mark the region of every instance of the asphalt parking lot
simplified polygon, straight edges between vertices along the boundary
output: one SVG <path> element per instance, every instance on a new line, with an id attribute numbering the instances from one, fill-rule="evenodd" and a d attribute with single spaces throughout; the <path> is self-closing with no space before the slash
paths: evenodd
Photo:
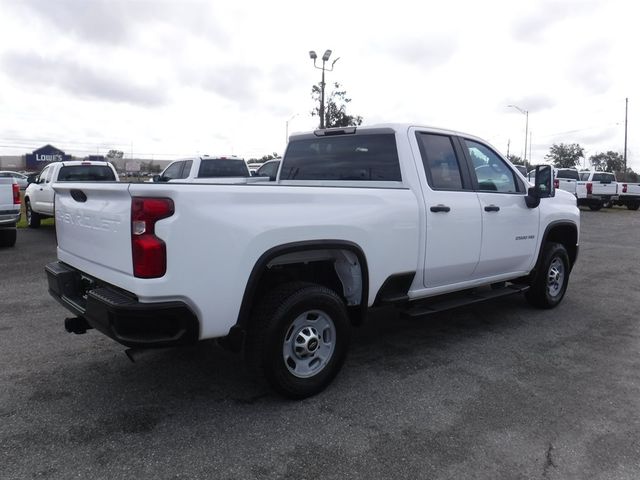
<path id="1" fill-rule="evenodd" d="M 62 322 L 68 313 L 47 294 L 43 265 L 55 259 L 55 229 L 19 230 L 16 248 L 0 249 L 0 479 L 53 478 L 249 479 L 253 478 L 330 479 L 394 478 L 463 479 L 639 479 L 640 471 L 640 213 L 618 208 L 596 212 L 582 210 L 581 250 L 564 302 L 555 311 L 534 311 L 519 295 L 418 320 L 398 319 L 390 312 L 378 316 L 356 331 L 350 356 L 338 379 L 321 395 L 299 402 L 283 400 L 251 376 L 240 358 L 206 341 L 191 348 L 151 351 L 131 364 L 121 346 L 94 331 L 78 336 L 65 333 Z"/>

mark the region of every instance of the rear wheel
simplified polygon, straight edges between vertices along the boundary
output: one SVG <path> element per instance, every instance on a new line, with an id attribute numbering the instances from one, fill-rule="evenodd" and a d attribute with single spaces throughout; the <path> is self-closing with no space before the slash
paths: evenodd
<path id="1" fill-rule="evenodd" d="M 630 203 L 626 205 L 629 210 L 636 211 L 640 208 L 640 203 Z"/>
<path id="2" fill-rule="evenodd" d="M 25 200 L 25 206 L 27 221 L 27 223 L 30 228 L 40 228 L 41 216 L 37 213 L 32 211 L 29 200 Z"/>
<path id="3" fill-rule="evenodd" d="M 601 204 L 589 204 L 589 208 L 593 211 L 597 211 L 601 209 L 604 206 Z"/>
<path id="4" fill-rule="evenodd" d="M 350 325 L 346 307 L 342 299 L 333 291 L 320 285 L 304 282 L 296 282 L 277 287 L 263 298 L 253 313 L 247 337 L 246 355 L 251 365 L 259 374 L 263 375 L 274 390 L 287 397 L 299 399 L 311 396 L 320 392 L 330 383 L 339 371 L 346 357 L 350 334 Z"/>
<path id="5" fill-rule="evenodd" d="M 15 245 L 17 236 L 17 230 L 14 228 L 9 228 L 5 229 L 0 229 L 0 247 L 12 247 Z"/>
<path id="6" fill-rule="evenodd" d="M 530 284 L 530 288 L 525 294 L 526 298 L 530 304 L 538 308 L 548 309 L 556 307 L 561 301 L 565 294 L 568 283 L 570 271 L 570 267 L 568 255 L 565 248 L 562 244 L 549 242 L 544 246 L 540 263 L 534 274 Z"/>

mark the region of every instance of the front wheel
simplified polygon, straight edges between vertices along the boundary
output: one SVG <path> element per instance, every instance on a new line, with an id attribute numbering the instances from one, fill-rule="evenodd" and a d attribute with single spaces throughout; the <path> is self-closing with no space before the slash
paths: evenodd
<path id="1" fill-rule="evenodd" d="M 561 301 L 565 294 L 568 283 L 570 271 L 570 267 L 568 255 L 565 248 L 562 244 L 549 242 L 543 246 L 542 257 L 530 283 L 530 288 L 525 294 L 527 301 L 532 305 L 538 308 L 548 309 L 556 307 Z"/>
<path id="2" fill-rule="evenodd" d="M 601 204 L 589 204 L 589 208 L 593 211 L 598 211 L 604 206 Z"/>
<path id="3" fill-rule="evenodd" d="M 640 207 L 640 203 L 628 203 L 627 206 L 628 209 L 633 211 L 637 211 Z"/>
<path id="4" fill-rule="evenodd" d="M 246 355 L 252 367 L 264 376 L 273 389 L 286 397 L 298 399 L 309 397 L 322 391 L 336 376 L 345 360 L 350 336 L 350 325 L 346 307 L 342 299 L 333 291 L 320 285 L 304 282 L 296 282 L 277 287 L 263 298 L 253 313 L 247 337 Z"/>

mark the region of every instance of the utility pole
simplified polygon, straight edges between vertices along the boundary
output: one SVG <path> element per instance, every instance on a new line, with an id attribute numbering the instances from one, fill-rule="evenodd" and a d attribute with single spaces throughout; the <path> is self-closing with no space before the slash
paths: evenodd
<path id="1" fill-rule="evenodd" d="M 627 177 L 627 138 L 628 116 L 628 96 L 625 100 L 625 124 L 624 147 L 624 181 L 626 181 Z"/>
<path id="2" fill-rule="evenodd" d="M 529 162 L 531 165 L 532 155 L 532 132 L 529 132 Z M 526 164 L 525 165 L 526 167 Z"/>
<path id="3" fill-rule="evenodd" d="M 507 158 L 509 158 L 510 154 L 510 139 L 508 139 L 507 148 Z"/>
<path id="4" fill-rule="evenodd" d="M 322 70 L 321 83 L 321 89 L 320 110 L 319 114 L 320 118 L 320 129 L 324 129 L 325 127 L 325 71 L 333 71 L 335 63 L 339 60 L 340 57 L 336 58 L 332 63 L 330 69 L 326 68 L 325 64 L 329 59 L 332 51 L 327 49 L 322 57 L 322 67 L 317 67 L 316 62 L 317 56 L 315 51 L 310 51 L 309 54 L 310 58 L 314 61 L 314 67 Z"/>

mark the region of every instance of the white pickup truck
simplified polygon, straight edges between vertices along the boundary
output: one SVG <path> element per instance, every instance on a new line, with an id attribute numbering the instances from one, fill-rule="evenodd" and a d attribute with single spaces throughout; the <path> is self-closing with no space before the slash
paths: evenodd
<path id="1" fill-rule="evenodd" d="M 580 214 L 573 195 L 554 189 L 549 166 L 539 166 L 534 187 L 488 143 L 476 137 L 452 131 L 402 124 L 322 130 L 291 136 L 276 181 L 234 185 L 179 183 L 56 183 L 57 261 L 46 266 L 50 294 L 75 315 L 65 321 L 66 330 L 80 334 L 93 327 L 126 346 L 136 348 L 173 346 L 216 337 L 232 349 L 243 349 L 249 361 L 279 393 L 296 399 L 319 393 L 339 371 L 348 349 L 351 325 L 362 323 L 371 308 L 393 305 L 408 315 L 419 316 L 520 291 L 536 307 L 553 308 L 563 299 L 578 251 Z"/>
<path id="2" fill-rule="evenodd" d="M 242 183 L 237 179 L 245 179 L 251 177 L 249 169 L 244 159 L 236 156 L 211 156 L 205 155 L 177 160 L 169 164 L 161 174 L 153 177 L 153 182 L 208 183 Z"/>
<path id="3" fill-rule="evenodd" d="M 559 168 L 553 167 L 554 181 L 554 185 L 556 189 L 560 189 L 568 192 L 577 197 L 576 189 L 579 179 L 579 174 L 577 169 L 573 168 Z M 530 183 L 535 182 L 535 170 L 531 170 L 527 177 Z"/>
<path id="4" fill-rule="evenodd" d="M 640 183 L 618 182 L 618 191 L 617 189 L 618 197 L 614 204 L 625 206 L 630 210 L 637 211 L 640 207 Z"/>
<path id="5" fill-rule="evenodd" d="M 20 209 L 21 205 L 19 185 L 14 178 L 0 178 L 0 247 L 10 247 L 14 246 L 17 238 L 16 225 L 20 218 Z"/>
<path id="6" fill-rule="evenodd" d="M 604 207 L 611 207 L 617 199 L 618 185 L 614 174 L 606 172 L 592 171 L 580 171 L 580 180 L 576 185 L 576 192 L 577 202 L 579 206 L 587 206 L 592 210 L 597 211 Z"/>
<path id="7" fill-rule="evenodd" d="M 25 191 L 24 199 L 27 221 L 29 228 L 39 228 L 42 219 L 54 216 L 54 190 L 53 186 L 55 182 L 110 182 L 119 180 L 118 174 L 111 163 L 102 161 L 66 161 L 52 163 L 44 167 L 42 171 L 35 177 L 35 181 L 29 185 Z"/>

